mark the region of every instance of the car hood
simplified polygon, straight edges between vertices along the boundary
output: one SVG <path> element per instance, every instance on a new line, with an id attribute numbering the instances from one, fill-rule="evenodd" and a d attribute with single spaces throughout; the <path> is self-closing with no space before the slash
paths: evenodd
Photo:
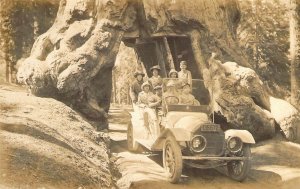
<path id="1" fill-rule="evenodd" d="M 166 127 L 169 128 L 182 128 L 186 130 L 186 131 L 193 132 L 198 128 L 201 123 L 205 123 L 209 122 L 209 118 L 208 118 L 207 114 L 203 113 L 193 112 L 169 112 L 166 117 L 167 121 Z"/>

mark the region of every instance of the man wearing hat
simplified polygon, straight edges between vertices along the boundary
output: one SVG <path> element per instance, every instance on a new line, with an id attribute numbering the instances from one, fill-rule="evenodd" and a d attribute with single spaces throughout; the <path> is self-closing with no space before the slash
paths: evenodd
<path id="1" fill-rule="evenodd" d="M 180 67 L 181 71 L 178 72 L 178 77 L 181 81 L 182 79 L 182 82 L 187 83 L 191 86 L 192 86 L 192 76 L 190 71 L 188 70 L 187 69 L 187 62 L 185 61 L 181 61 L 180 63 Z"/>
<path id="2" fill-rule="evenodd" d="M 195 99 L 194 95 L 191 94 L 191 89 L 189 84 L 187 83 L 183 83 L 182 86 L 182 91 L 179 97 L 179 104 L 188 105 L 192 105 L 196 106 L 200 105 L 199 101 Z"/>
<path id="3" fill-rule="evenodd" d="M 152 76 L 153 77 L 149 78 L 149 81 L 151 84 L 153 90 L 156 86 L 162 85 L 162 79 L 160 75 L 159 76 L 160 68 L 157 64 L 156 66 L 151 67 L 150 70 L 152 72 Z"/>
<path id="4" fill-rule="evenodd" d="M 138 96 L 139 94 L 142 90 L 141 85 L 142 87 L 143 81 L 143 77 L 146 75 L 142 72 L 139 71 L 135 72 L 134 76 L 136 79 L 132 84 L 130 87 L 130 95 L 132 102 L 135 105 L 136 104 L 138 100 Z"/>

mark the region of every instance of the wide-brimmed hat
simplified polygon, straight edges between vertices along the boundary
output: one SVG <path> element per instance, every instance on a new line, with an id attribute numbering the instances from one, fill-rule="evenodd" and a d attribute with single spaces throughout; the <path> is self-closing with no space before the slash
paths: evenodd
<path id="1" fill-rule="evenodd" d="M 185 61 L 181 61 L 180 63 L 180 67 L 182 65 L 187 65 L 187 62 Z"/>
<path id="2" fill-rule="evenodd" d="M 143 83 L 141 87 L 142 89 L 146 86 L 149 86 L 150 88 L 151 84 L 147 81 Z"/>
<path id="3" fill-rule="evenodd" d="M 137 71 L 134 73 L 134 77 L 137 77 L 138 75 L 142 75 L 143 78 L 145 75 L 144 73 L 140 71 Z"/>
<path id="4" fill-rule="evenodd" d="M 152 67 L 151 66 L 150 71 L 153 71 L 155 69 L 159 71 L 161 70 L 159 66 L 157 65 L 156 65 Z"/>
<path id="5" fill-rule="evenodd" d="M 158 85 L 154 87 L 154 90 L 162 89 L 162 86 L 160 85 Z"/>
<path id="6" fill-rule="evenodd" d="M 170 77 L 172 73 L 176 73 L 178 77 L 178 73 L 175 69 L 171 69 L 168 75 L 170 76 L 168 77 Z"/>

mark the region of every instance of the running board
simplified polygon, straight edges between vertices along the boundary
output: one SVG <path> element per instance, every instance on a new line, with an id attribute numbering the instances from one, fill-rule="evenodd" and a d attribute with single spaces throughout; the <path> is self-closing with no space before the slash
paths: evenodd
<path id="1" fill-rule="evenodd" d="M 230 161 L 231 160 L 248 160 L 252 158 L 250 157 L 206 157 L 200 156 L 202 157 L 196 156 L 182 156 L 182 159 L 185 160 L 226 160 Z"/>

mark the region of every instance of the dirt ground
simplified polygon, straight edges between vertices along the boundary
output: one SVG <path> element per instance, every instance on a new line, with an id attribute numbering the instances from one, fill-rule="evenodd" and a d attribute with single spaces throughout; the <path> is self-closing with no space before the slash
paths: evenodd
<path id="1" fill-rule="evenodd" d="M 252 149 L 253 155 L 251 172 L 248 179 L 242 183 L 234 181 L 227 177 L 223 168 L 207 170 L 203 170 L 188 168 L 184 169 L 182 178 L 180 183 L 175 185 L 167 182 L 162 165 L 161 154 L 153 154 L 146 150 L 140 153 L 131 153 L 127 151 L 126 133 L 127 125 L 130 119 L 128 112 L 131 108 L 112 106 L 109 116 L 110 125 L 108 134 L 96 132 L 94 128 L 76 112 L 62 103 L 51 99 L 34 97 L 27 94 L 25 89 L 15 86 L 0 85 L 0 189 L 20 189 L 43 188 L 47 189 L 74 188 L 78 189 L 93 188 L 115 188 L 114 179 L 119 178 L 115 183 L 119 188 L 146 189 L 162 189 L 175 188 L 194 189 L 198 188 L 215 189 L 251 189 L 255 188 L 274 189 L 298 189 L 300 184 L 300 145 L 288 142 L 278 134 L 276 138 L 256 144 Z M 114 161 L 120 172 L 113 168 L 111 159 Z M 109 134 L 111 140 L 107 139 Z"/>
<path id="2" fill-rule="evenodd" d="M 109 139 L 107 134 L 95 131 L 91 124 L 85 120 L 76 112 L 64 104 L 53 99 L 47 98 L 40 98 L 29 95 L 25 89 L 16 86 L 0 84 L 0 188 L 10 188 L 27 189 L 42 188 L 46 189 L 91 188 L 114 188 L 109 149 L 107 147 L 109 144 Z"/>
<path id="3" fill-rule="evenodd" d="M 252 168 L 249 176 L 247 180 L 241 183 L 232 180 L 226 176 L 226 172 L 223 168 L 207 170 L 202 170 L 190 168 L 184 168 L 182 180 L 179 184 L 174 185 L 167 182 L 162 165 L 161 154 L 153 154 L 146 150 L 140 153 L 129 153 L 126 146 L 126 128 L 129 120 L 128 109 L 112 108 L 110 112 L 110 125 L 109 134 L 111 138 L 111 149 L 114 155 L 118 157 L 117 164 L 121 172 L 122 176 L 117 183 L 120 188 L 145 189 L 166 189 L 170 188 L 174 189 L 178 188 L 191 189 L 201 188 L 210 189 L 262 189 L 298 189 L 300 184 L 300 145 L 295 143 L 287 142 L 279 133 L 274 139 L 258 143 L 252 147 L 252 152 L 253 157 L 252 162 Z"/>

